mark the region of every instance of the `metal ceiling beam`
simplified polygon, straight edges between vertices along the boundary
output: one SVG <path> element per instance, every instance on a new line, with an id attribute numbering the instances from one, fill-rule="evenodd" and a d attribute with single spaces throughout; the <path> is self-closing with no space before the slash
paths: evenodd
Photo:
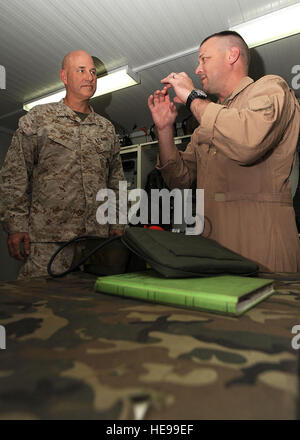
<path id="1" fill-rule="evenodd" d="M 198 52 L 199 48 L 199 44 L 198 46 L 181 51 L 173 54 L 153 61 L 137 67 L 133 68 L 132 69 L 133 72 L 139 72 L 158 66 L 163 64 L 183 57 Z"/>

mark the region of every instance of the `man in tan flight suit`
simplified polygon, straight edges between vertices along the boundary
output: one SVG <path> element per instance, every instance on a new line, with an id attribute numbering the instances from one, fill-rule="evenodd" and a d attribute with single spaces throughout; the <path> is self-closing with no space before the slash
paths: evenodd
<path id="1" fill-rule="evenodd" d="M 204 189 L 204 204 L 205 224 L 203 235 L 211 238 L 232 250 L 258 263 L 262 270 L 278 272 L 296 272 L 300 270 L 300 249 L 290 189 L 289 178 L 295 158 L 295 152 L 299 131 L 299 104 L 286 82 L 279 76 L 267 75 L 255 82 L 248 76 L 249 52 L 246 43 L 239 35 L 228 30 L 209 37 L 202 42 L 199 51 L 199 64 L 196 70 L 202 81 L 203 90 L 195 89 L 193 82 L 185 72 L 177 73 L 173 72 L 161 81 L 166 86 L 149 97 L 148 102 L 158 133 L 160 150 L 158 167 L 169 187 L 189 188 L 197 178 L 197 187 Z M 185 152 L 178 151 L 173 140 L 173 125 L 177 116 L 175 104 L 169 99 L 168 90 L 171 86 L 176 92 L 175 102 L 187 105 L 199 123 Z M 205 93 L 218 96 L 218 103 L 211 102 Z"/>
<path id="2" fill-rule="evenodd" d="M 96 91 L 97 77 L 93 60 L 87 52 L 80 50 L 69 53 L 64 58 L 60 75 L 66 89 L 66 96 L 61 102 L 36 106 L 19 121 L 19 127 L 14 136 L 0 174 L 1 221 L 8 236 L 8 248 L 11 256 L 24 261 L 19 275 L 19 279 L 47 275 L 47 265 L 50 258 L 60 244 L 78 235 L 89 234 L 105 237 L 112 235 L 121 235 L 123 226 L 117 223 L 113 225 L 99 224 L 96 219 L 96 213 L 100 203 L 95 200 L 99 190 L 107 188 L 114 190 L 118 201 L 119 182 L 124 176 L 119 151 L 119 144 L 113 125 L 106 119 L 95 113 L 89 104 L 89 100 Z M 73 257 L 74 248 L 68 248 L 58 255 L 52 270 L 61 272 L 69 268 Z M 20 251 L 23 242 L 25 255 Z"/>

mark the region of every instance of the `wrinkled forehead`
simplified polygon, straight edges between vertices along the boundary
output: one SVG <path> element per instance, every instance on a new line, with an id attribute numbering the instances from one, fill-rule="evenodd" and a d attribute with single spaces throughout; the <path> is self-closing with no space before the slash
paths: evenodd
<path id="1" fill-rule="evenodd" d="M 94 62 L 91 56 L 87 53 L 83 52 L 79 52 L 79 53 L 71 53 L 67 59 L 66 66 L 69 67 L 76 68 L 80 67 L 84 67 L 90 70 L 90 69 L 95 68 Z"/>

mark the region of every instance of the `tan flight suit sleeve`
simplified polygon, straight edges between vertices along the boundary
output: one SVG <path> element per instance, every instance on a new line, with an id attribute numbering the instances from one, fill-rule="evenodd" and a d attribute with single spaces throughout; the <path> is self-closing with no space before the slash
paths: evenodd
<path id="1" fill-rule="evenodd" d="M 241 165 L 248 165 L 254 163 L 268 151 L 278 144 L 295 111 L 299 111 L 299 107 L 286 82 L 278 76 L 266 76 L 259 81 L 253 89 L 248 99 L 241 109 L 236 107 L 232 108 L 210 102 L 202 116 L 200 125 L 194 132 L 190 143 L 184 152 L 174 151 L 168 162 L 162 167 L 158 160 L 157 167 L 162 173 L 164 179 L 169 187 L 188 188 L 196 178 L 197 170 L 197 162 L 201 161 L 201 155 L 197 153 L 198 147 L 205 148 L 213 146 L 229 158 L 237 162 Z"/>
<path id="2" fill-rule="evenodd" d="M 278 77 L 265 77 L 265 81 L 261 81 L 254 89 L 253 95 L 249 96 L 248 105 L 241 109 L 235 108 L 227 108 L 219 104 L 211 103 L 208 105 L 201 119 L 201 124 L 195 131 L 198 143 L 203 143 L 215 146 L 220 151 L 229 158 L 243 165 L 248 165 L 254 163 L 268 151 L 279 143 L 295 109 L 295 101 L 288 86 L 285 81 Z"/>
<path id="3" fill-rule="evenodd" d="M 162 174 L 164 180 L 169 187 L 170 188 L 190 188 L 195 180 L 197 175 L 197 159 L 195 149 L 195 145 L 193 137 L 184 152 L 177 150 L 179 149 L 174 150 L 173 154 L 170 156 L 168 161 L 165 165 L 161 166 L 159 156 L 156 167 Z"/>

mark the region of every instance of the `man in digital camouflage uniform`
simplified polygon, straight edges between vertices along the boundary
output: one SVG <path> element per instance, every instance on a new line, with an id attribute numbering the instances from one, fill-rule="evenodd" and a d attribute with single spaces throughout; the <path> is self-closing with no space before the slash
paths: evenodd
<path id="1" fill-rule="evenodd" d="M 24 262 L 19 274 L 19 279 L 47 275 L 47 263 L 61 242 L 65 242 L 77 235 L 91 234 L 103 237 L 122 234 L 122 226 L 118 224 L 110 225 L 97 223 L 96 212 L 100 204 L 96 200 L 96 193 L 103 188 L 109 188 L 114 190 L 118 201 L 119 180 L 125 180 L 119 153 L 119 144 L 113 125 L 107 120 L 94 112 L 88 102 L 95 92 L 97 80 L 94 62 L 89 54 L 82 50 L 69 53 L 64 58 L 60 75 L 66 89 L 66 96 L 61 102 L 36 106 L 29 113 L 22 117 L 9 149 L 0 174 L 1 221 L 8 236 L 8 247 L 10 255 Z M 63 271 L 69 267 L 73 257 L 74 248 L 68 248 L 59 254 L 53 267 L 54 271 Z M 22 251 L 22 242 L 24 246 L 24 255 Z"/>

